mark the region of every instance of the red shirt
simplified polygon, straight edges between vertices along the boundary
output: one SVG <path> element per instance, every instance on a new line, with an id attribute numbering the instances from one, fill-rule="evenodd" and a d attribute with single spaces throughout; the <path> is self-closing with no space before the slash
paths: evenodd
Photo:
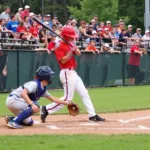
<path id="1" fill-rule="evenodd" d="M 24 17 L 27 16 L 29 17 L 29 13 L 31 12 L 26 11 L 22 11 L 21 15 L 21 19 L 24 20 Z"/>
<path id="2" fill-rule="evenodd" d="M 33 36 L 38 37 L 38 28 L 34 27 L 31 27 L 29 31 Z"/>
<path id="3" fill-rule="evenodd" d="M 88 45 L 87 48 L 87 50 L 91 50 L 96 51 L 96 47 L 91 45 Z"/>
<path id="4" fill-rule="evenodd" d="M 27 30 L 25 26 L 18 26 L 17 28 L 17 32 L 22 33 L 27 32 Z"/>
<path id="5" fill-rule="evenodd" d="M 48 45 L 48 50 L 50 51 L 55 47 L 56 43 L 52 42 L 51 41 Z"/>
<path id="6" fill-rule="evenodd" d="M 130 53 L 129 63 L 130 65 L 139 66 L 140 66 L 140 54 L 136 54 L 135 51 L 135 50 L 140 51 L 139 47 L 137 45 L 133 45 L 131 48 L 130 52 L 131 54 Z"/>
<path id="7" fill-rule="evenodd" d="M 60 60 L 65 56 L 66 56 L 69 51 L 70 53 L 70 50 L 69 45 L 63 42 L 61 42 L 58 48 L 56 48 L 54 52 L 55 52 L 55 55 L 59 65 L 61 69 L 65 69 L 76 68 L 77 64 L 75 59 L 73 55 L 65 64 L 62 64 Z"/>

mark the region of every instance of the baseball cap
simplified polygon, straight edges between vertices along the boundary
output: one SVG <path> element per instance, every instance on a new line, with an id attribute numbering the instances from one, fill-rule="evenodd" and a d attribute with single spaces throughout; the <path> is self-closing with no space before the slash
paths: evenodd
<path id="1" fill-rule="evenodd" d="M 30 8 L 30 6 L 26 5 L 25 7 L 26 9 Z"/>
<path id="2" fill-rule="evenodd" d="M 23 10 L 23 8 L 19 8 L 18 11 Z"/>
<path id="3" fill-rule="evenodd" d="M 50 17 L 52 15 L 48 14 L 43 15 L 46 17 Z"/>
<path id="4" fill-rule="evenodd" d="M 103 29 L 106 31 L 109 31 L 109 29 L 107 28 Z"/>
<path id="5" fill-rule="evenodd" d="M 111 21 L 108 21 L 105 23 L 110 24 L 111 24 Z"/>
<path id="6" fill-rule="evenodd" d="M 93 19 L 89 22 L 95 22 L 95 19 Z"/>
<path id="7" fill-rule="evenodd" d="M 47 22 L 43 22 L 47 25 L 49 25 L 49 22 L 45 21 Z"/>
<path id="8" fill-rule="evenodd" d="M 104 46 L 109 48 L 109 44 L 105 43 Z"/>
<path id="9" fill-rule="evenodd" d="M 90 28 L 93 28 L 93 25 L 89 25 Z"/>
<path id="10" fill-rule="evenodd" d="M 150 31 L 148 30 L 146 30 L 145 33 L 150 33 Z"/>
<path id="11" fill-rule="evenodd" d="M 98 28 L 98 31 L 102 31 L 102 28 Z"/>
<path id="12" fill-rule="evenodd" d="M 92 34 L 96 34 L 97 33 L 94 29 L 92 32 Z"/>
<path id="13" fill-rule="evenodd" d="M 137 31 L 141 31 L 141 28 L 137 28 Z"/>
<path id="14" fill-rule="evenodd" d="M 128 28 L 132 28 L 132 25 L 128 25 Z"/>
<path id="15" fill-rule="evenodd" d="M 77 23 L 76 19 L 74 19 L 70 22 L 73 23 Z"/>
<path id="16" fill-rule="evenodd" d="M 29 17 L 34 16 L 35 15 L 32 11 L 29 15 Z"/>

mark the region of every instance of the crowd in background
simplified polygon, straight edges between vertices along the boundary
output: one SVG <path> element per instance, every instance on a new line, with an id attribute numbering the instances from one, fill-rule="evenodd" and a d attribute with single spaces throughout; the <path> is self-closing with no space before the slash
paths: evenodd
<path id="1" fill-rule="evenodd" d="M 132 25 L 125 25 L 125 24 L 124 20 L 119 20 L 117 24 L 113 25 L 112 26 L 111 21 L 101 21 L 97 16 L 93 16 L 93 17 L 90 22 L 86 22 L 83 20 L 79 22 L 75 19 L 73 18 L 69 18 L 65 25 L 61 24 L 58 18 L 55 16 L 52 18 L 50 14 L 41 15 L 39 14 L 35 14 L 32 12 L 30 12 L 30 6 L 27 5 L 23 8 L 19 8 L 17 13 L 15 14 L 11 14 L 11 8 L 7 7 L 5 8 L 4 12 L 1 13 L 0 18 L 0 31 L 2 31 L 0 35 L 1 38 L 10 38 L 28 40 L 33 40 L 37 43 L 44 43 L 45 47 L 48 47 L 48 43 L 53 40 L 55 36 L 53 33 L 47 30 L 40 25 L 32 19 L 34 15 L 35 16 L 40 20 L 46 24 L 48 26 L 55 32 L 60 35 L 61 35 L 61 30 L 64 26 L 68 25 L 72 26 L 75 30 L 79 37 L 76 41 L 81 41 L 87 46 L 89 46 L 89 43 L 93 43 L 94 42 L 93 46 L 99 46 L 104 45 L 102 46 L 106 47 L 110 46 L 114 48 L 118 46 L 121 47 L 126 46 L 132 44 L 134 40 L 140 39 L 141 44 L 145 47 L 149 46 L 150 34 L 149 30 L 146 30 L 144 35 L 141 35 L 141 28 L 137 28 L 135 34 L 132 29 Z M 87 50 L 86 46 L 85 49 Z M 6 32 L 8 33 L 3 33 Z"/>

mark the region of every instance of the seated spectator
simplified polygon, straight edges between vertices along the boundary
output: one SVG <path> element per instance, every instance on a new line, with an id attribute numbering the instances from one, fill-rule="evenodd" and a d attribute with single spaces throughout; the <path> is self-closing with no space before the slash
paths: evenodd
<path id="1" fill-rule="evenodd" d="M 46 22 L 50 23 L 49 24 L 50 28 L 52 28 L 52 25 L 55 24 L 57 25 L 56 21 L 54 24 L 51 19 L 51 15 L 49 14 L 47 14 L 46 16 L 45 14 Z"/>
<path id="2" fill-rule="evenodd" d="M 131 38 L 133 36 L 132 29 L 132 25 L 128 25 L 128 29 L 126 35 L 127 33 L 128 38 Z"/>
<path id="3" fill-rule="evenodd" d="M 104 22 L 100 22 L 100 24 L 99 28 L 101 28 L 104 33 L 105 23 Z"/>
<path id="4" fill-rule="evenodd" d="M 0 19 L 4 19 L 5 23 L 7 23 L 10 19 L 9 12 L 10 14 L 10 7 L 6 6 L 4 10 L 5 11 L 1 13 L 0 18 Z"/>
<path id="5" fill-rule="evenodd" d="M 46 34 L 46 30 L 47 32 L 46 28 L 42 27 L 43 28 L 39 30 L 39 39 L 40 43 L 45 43 L 45 47 L 48 47 L 48 38 Z M 48 23 L 47 22 L 47 24 L 48 24 Z"/>
<path id="6" fill-rule="evenodd" d="M 37 17 L 41 22 L 42 20 L 43 19 L 41 14 L 38 14 Z"/>
<path id="7" fill-rule="evenodd" d="M 100 53 L 120 53 L 120 51 L 115 50 L 112 48 L 110 48 L 109 44 L 106 43 L 102 46 L 101 47 Z"/>
<path id="8" fill-rule="evenodd" d="M 54 24 L 59 25 L 60 23 L 57 17 L 55 16 L 53 19 Z"/>
<path id="9" fill-rule="evenodd" d="M 98 42 L 99 44 L 99 38 L 96 31 L 94 29 L 92 32 L 92 38 L 90 38 L 90 39 L 95 41 L 96 42 L 96 46 Z"/>
<path id="10" fill-rule="evenodd" d="M 30 6 L 26 5 L 24 8 L 24 9 L 21 13 L 21 18 L 23 21 L 25 16 L 29 17 L 30 11 Z"/>
<path id="11" fill-rule="evenodd" d="M 103 37 L 104 35 L 103 42 L 106 43 L 111 43 L 110 34 L 109 35 L 109 30 L 110 29 L 106 28 L 104 30 Z"/>
<path id="12" fill-rule="evenodd" d="M 112 46 L 115 47 L 116 47 L 118 40 L 118 39 L 115 33 L 115 29 L 113 27 L 112 31 L 109 32 L 109 35 L 111 39 Z"/>
<path id="13" fill-rule="evenodd" d="M 35 15 L 32 11 L 29 15 L 29 22 L 31 27 L 32 25 L 34 20 L 33 19 L 33 18 Z"/>
<path id="14" fill-rule="evenodd" d="M 7 29 L 5 25 L 5 19 L 0 19 L 0 32 L 3 32 L 1 33 L 0 34 L 0 39 L 3 38 L 7 38 L 8 37 L 8 33 L 12 33 L 12 31 Z"/>
<path id="15" fill-rule="evenodd" d="M 63 26 L 62 24 L 59 24 L 57 28 L 56 33 L 59 35 L 61 35 L 61 33 Z"/>
<path id="16" fill-rule="evenodd" d="M 37 44 L 39 40 L 38 33 L 38 29 L 37 24 L 34 20 L 33 23 L 29 30 L 30 35 L 31 35 L 30 39 L 34 39 L 36 42 Z"/>
<path id="17" fill-rule="evenodd" d="M 20 35 L 19 38 L 25 40 L 29 40 L 31 36 L 28 32 L 27 28 L 25 26 L 23 21 L 22 20 L 19 24 L 19 26 L 17 28 L 17 32 L 21 34 Z"/>
<path id="18" fill-rule="evenodd" d="M 8 37 L 13 38 L 19 38 L 17 33 L 15 32 L 17 32 L 17 28 L 19 24 L 18 20 L 17 22 L 16 19 L 16 18 L 14 14 L 12 16 L 11 14 L 11 19 L 12 20 L 8 21 L 6 28 L 7 26 L 7 29 L 12 31 L 11 35 Z"/>
<path id="19" fill-rule="evenodd" d="M 137 27 L 136 32 L 132 37 L 132 39 L 137 40 L 142 38 L 141 31 L 141 30 L 142 29 L 138 28 Z"/>
<path id="20" fill-rule="evenodd" d="M 119 45 L 120 47 L 128 45 L 127 44 L 127 40 L 128 38 L 126 32 L 127 32 L 126 29 L 122 29 L 121 33 L 119 35 Z"/>
<path id="21" fill-rule="evenodd" d="M 77 22 L 74 18 L 71 23 L 71 25 L 74 29 L 76 34 L 79 35 L 79 30 L 77 26 L 76 27 Z"/>
<path id="22" fill-rule="evenodd" d="M 17 21 L 19 22 L 23 19 L 21 19 L 21 14 L 23 10 L 23 8 L 19 8 L 18 11 L 15 16 L 16 16 Z"/>
<path id="23" fill-rule="evenodd" d="M 96 44 L 94 40 L 90 40 L 90 42 L 88 46 L 86 47 L 85 52 L 92 52 L 94 54 L 97 52 L 99 55 L 99 51 L 96 47 Z"/>
<path id="24" fill-rule="evenodd" d="M 107 21 L 106 24 L 106 26 L 104 27 L 104 31 L 106 27 L 109 31 L 109 32 L 112 31 L 111 21 Z"/>
<path id="25" fill-rule="evenodd" d="M 29 17 L 27 16 L 25 16 L 23 22 L 24 20 L 24 25 L 28 31 L 29 31 L 29 30 L 31 26 L 29 21 Z"/>

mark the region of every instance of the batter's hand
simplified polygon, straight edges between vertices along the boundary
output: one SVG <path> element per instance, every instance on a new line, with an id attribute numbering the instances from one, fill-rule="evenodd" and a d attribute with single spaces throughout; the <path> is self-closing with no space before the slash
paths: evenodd
<path id="1" fill-rule="evenodd" d="M 34 113 L 38 113 L 39 111 L 39 107 L 33 103 L 31 106 Z"/>
<path id="2" fill-rule="evenodd" d="M 77 48 L 77 46 L 72 42 L 70 42 L 69 45 L 71 51 L 74 52 Z"/>

